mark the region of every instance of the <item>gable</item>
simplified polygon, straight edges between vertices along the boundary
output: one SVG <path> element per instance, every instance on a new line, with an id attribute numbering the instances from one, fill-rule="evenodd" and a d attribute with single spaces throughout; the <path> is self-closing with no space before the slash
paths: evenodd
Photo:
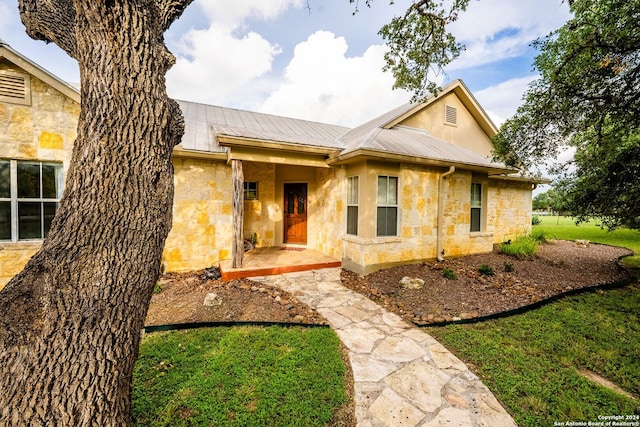
<path id="1" fill-rule="evenodd" d="M 470 150 L 487 157 L 492 157 L 493 145 L 489 136 L 455 91 L 450 91 L 429 103 L 424 107 L 398 122 L 395 126 L 403 126 L 425 130 L 432 136 L 450 143 Z"/>

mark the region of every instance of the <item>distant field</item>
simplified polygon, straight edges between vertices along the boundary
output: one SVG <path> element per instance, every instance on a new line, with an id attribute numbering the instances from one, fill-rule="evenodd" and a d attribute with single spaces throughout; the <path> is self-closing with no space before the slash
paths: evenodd
<path id="1" fill-rule="evenodd" d="M 541 223 L 533 227 L 533 231 L 543 231 L 546 235 L 557 239 L 570 240 L 583 239 L 592 242 L 624 247 L 634 251 L 635 256 L 625 259 L 624 264 L 640 268 L 640 231 L 625 229 L 619 229 L 612 231 L 603 228 L 595 221 L 591 221 L 587 223 L 575 224 L 575 219 L 571 217 L 545 216 L 540 216 Z"/>

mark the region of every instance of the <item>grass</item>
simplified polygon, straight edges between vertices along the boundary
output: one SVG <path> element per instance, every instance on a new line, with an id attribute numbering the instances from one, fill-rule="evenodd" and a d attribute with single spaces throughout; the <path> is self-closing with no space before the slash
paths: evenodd
<path id="1" fill-rule="evenodd" d="M 222 327 L 155 333 L 145 336 L 140 348 L 140 355 L 135 368 L 133 386 L 133 409 L 134 425 L 141 426 L 269 426 L 276 425 L 299 426 L 324 426 L 331 420 L 333 415 L 346 401 L 344 377 L 345 371 L 338 338 L 332 330 L 324 328 L 242 326 L 238 327 Z"/>
<path id="2" fill-rule="evenodd" d="M 506 406 L 519 426 L 549 426 L 564 422 L 597 422 L 600 415 L 640 414 L 640 403 L 594 383 L 579 374 L 581 369 L 590 370 L 612 381 L 624 390 L 640 398 L 640 282 L 619 289 L 592 292 L 560 300 L 535 310 L 516 316 L 474 324 L 431 327 L 427 331 L 467 363 Z M 533 233 L 553 238 L 572 240 L 580 239 L 629 248 L 637 254 L 624 260 L 633 263 L 640 258 L 640 232 L 622 229 L 611 232 L 601 229 L 595 222 L 576 226 L 571 218 L 542 217 L 542 223 L 533 227 Z"/>
<path id="3" fill-rule="evenodd" d="M 428 332 L 470 365 L 483 381 L 506 406 L 519 426 L 552 426 L 555 422 L 578 421 L 597 421 L 599 415 L 635 414 L 640 408 L 640 403 L 597 385 L 580 375 L 579 369 L 588 369 L 612 381 L 628 392 L 640 397 L 640 319 L 637 314 L 640 303 L 640 285 L 636 284 L 624 288 L 567 298 L 521 315 L 474 324 L 429 328 Z"/>
<path id="4" fill-rule="evenodd" d="M 533 232 L 541 232 L 552 238 L 570 240 L 582 239 L 614 246 L 625 247 L 635 252 L 634 256 L 625 258 L 623 262 L 626 266 L 640 268 L 640 231 L 627 229 L 619 229 L 612 231 L 605 230 L 597 223 L 593 221 L 576 225 L 574 219 L 570 217 L 546 216 L 541 216 L 541 224 L 533 226 Z"/>

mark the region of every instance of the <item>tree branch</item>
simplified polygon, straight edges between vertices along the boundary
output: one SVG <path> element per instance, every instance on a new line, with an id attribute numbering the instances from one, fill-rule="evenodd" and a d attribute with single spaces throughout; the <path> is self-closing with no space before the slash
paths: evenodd
<path id="1" fill-rule="evenodd" d="M 161 20 L 162 30 L 165 31 L 169 28 L 174 21 L 180 17 L 188 5 L 189 6 L 193 0 L 156 0 L 157 6 L 159 8 L 161 15 Z"/>
<path id="2" fill-rule="evenodd" d="M 28 35 L 32 38 L 38 40 L 42 40 L 48 43 L 53 42 L 73 58 L 77 59 L 77 43 L 75 30 L 76 18 L 76 10 L 72 0 L 18 0 L 18 4 L 21 20 L 25 27 Z"/>

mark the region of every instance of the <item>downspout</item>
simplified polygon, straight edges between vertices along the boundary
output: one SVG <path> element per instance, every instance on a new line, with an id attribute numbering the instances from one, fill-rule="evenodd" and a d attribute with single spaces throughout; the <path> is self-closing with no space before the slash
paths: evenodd
<path id="1" fill-rule="evenodd" d="M 438 206 L 437 229 L 437 248 L 436 259 L 440 262 L 444 261 L 443 244 L 443 236 L 444 210 L 444 206 L 443 183 L 444 179 L 455 172 L 455 166 L 450 166 L 448 171 L 442 174 L 438 178 Z"/>

